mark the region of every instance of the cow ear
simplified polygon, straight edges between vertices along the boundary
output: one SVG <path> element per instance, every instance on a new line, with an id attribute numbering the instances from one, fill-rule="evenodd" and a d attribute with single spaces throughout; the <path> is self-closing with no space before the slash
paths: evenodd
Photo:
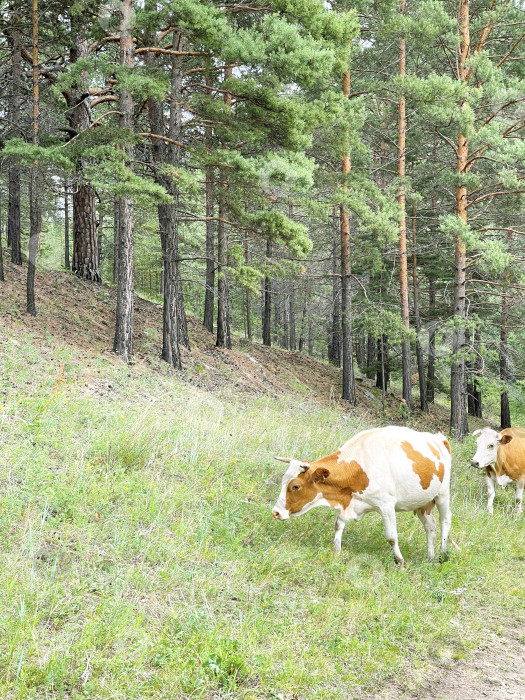
<path id="1" fill-rule="evenodd" d="M 321 483 L 325 481 L 328 477 L 330 474 L 329 470 L 325 468 L 321 467 L 320 467 L 315 470 L 315 471 L 312 476 L 314 483 Z"/>
<path id="2" fill-rule="evenodd" d="M 508 434 L 506 434 L 501 437 L 501 445 L 505 445 L 509 443 L 512 440 L 512 436 Z"/>

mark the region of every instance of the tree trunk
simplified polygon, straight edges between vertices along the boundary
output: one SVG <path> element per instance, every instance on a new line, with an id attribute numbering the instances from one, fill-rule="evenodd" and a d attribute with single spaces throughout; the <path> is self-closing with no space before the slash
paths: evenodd
<path id="1" fill-rule="evenodd" d="M 500 400 L 500 428 L 502 429 L 511 427 L 511 420 L 509 398 L 508 394 L 509 374 L 508 335 L 509 295 L 508 286 L 510 282 L 510 271 L 508 268 L 505 275 L 505 282 L 506 286 L 503 290 L 502 299 L 502 305 L 499 354 L 500 374 L 500 379 L 505 388 L 501 393 Z M 509 230 L 507 237 L 507 241 L 509 249 L 512 239 L 512 234 Z"/>
<path id="2" fill-rule="evenodd" d="M 101 282 L 98 251 L 96 218 L 95 197 L 95 191 L 91 183 L 84 181 L 73 190 L 73 255 L 72 270 L 78 277 L 95 282 Z M 82 170 L 77 169 L 77 179 L 81 174 Z"/>
<path id="3" fill-rule="evenodd" d="M 435 310 L 435 278 L 431 276 L 428 278 L 429 286 L 429 307 L 431 315 L 431 320 L 429 325 L 428 352 L 427 379 L 426 385 L 427 403 L 434 403 L 435 397 L 435 355 L 436 357 L 435 348 L 437 323 L 434 319 L 433 315 Z"/>
<path id="4" fill-rule="evenodd" d="M 224 194 L 221 192 L 219 196 L 219 214 L 217 250 L 218 254 L 217 318 L 217 329 L 216 346 L 228 349 L 231 349 L 230 321 L 229 316 L 229 292 L 227 274 L 226 270 L 228 261 L 228 249 L 226 227 L 224 223 L 225 213 Z"/>
<path id="5" fill-rule="evenodd" d="M 118 245 L 120 225 L 119 218 L 119 201 L 117 197 L 114 197 L 113 236 L 113 271 L 112 280 L 115 285 L 117 281 L 118 271 Z"/>
<path id="6" fill-rule="evenodd" d="M 36 160 L 31 167 L 30 190 L 29 194 L 30 208 L 30 232 L 28 248 L 27 293 L 27 312 L 36 317 L 35 288 L 35 281 L 36 261 L 40 239 L 41 219 L 41 213 L 39 203 L 39 167 Z M 32 79 L 33 89 L 32 94 L 33 98 L 32 121 L 32 144 L 38 147 L 39 139 L 39 86 L 38 27 L 39 15 L 38 0 L 32 0 Z"/>
<path id="7" fill-rule="evenodd" d="M 377 364 L 376 387 L 382 389 L 384 395 L 386 395 L 390 376 L 389 373 L 388 348 L 388 337 L 384 333 L 377 341 Z"/>
<path id="8" fill-rule="evenodd" d="M 313 342 L 314 338 L 313 331 L 313 322 L 311 305 L 310 302 L 307 306 L 307 324 L 308 336 L 307 340 L 308 352 L 309 356 L 313 356 Z"/>
<path id="9" fill-rule="evenodd" d="M 133 217 L 133 203 L 130 197 L 124 196 L 119 199 L 119 232 L 118 243 L 117 302 L 114 350 L 124 362 L 128 363 L 132 361 L 133 343 L 134 300 L 133 294 L 134 252 Z M 121 0 L 120 19 L 120 65 L 127 68 L 132 68 L 134 60 L 134 50 L 131 32 L 132 0 Z M 133 96 L 123 87 L 120 91 L 120 125 L 122 129 L 132 132 L 133 126 Z M 133 159 L 133 147 L 128 142 L 125 147 L 127 166 L 131 168 Z"/>
<path id="10" fill-rule="evenodd" d="M 8 202 L 8 214 L 7 245 L 11 247 L 11 260 L 14 264 L 22 265 L 21 239 L 20 204 L 21 189 L 20 180 L 20 165 L 16 159 L 10 162 L 9 167 Z M 21 80 L 21 62 L 22 36 L 20 28 L 20 16 L 16 10 L 11 11 L 11 21 L 13 25 L 11 55 L 11 63 L 12 83 L 9 104 L 9 120 L 11 129 L 19 129 L 21 121 L 20 105 L 22 85 Z M 21 133 L 17 135 L 24 136 Z"/>
<path id="11" fill-rule="evenodd" d="M 332 316 L 331 339 L 329 346 L 328 358 L 330 363 L 337 367 L 341 367 L 341 333 L 342 329 L 341 322 L 341 278 L 339 274 L 338 266 L 337 243 L 334 243 L 332 255 Z M 334 226 L 339 226 L 339 217 L 336 205 L 333 212 Z M 336 236 L 340 233 L 336 230 Z"/>
<path id="12" fill-rule="evenodd" d="M 68 179 L 67 176 L 64 180 L 64 265 L 66 270 L 71 270 L 70 255 L 69 225 L 69 186 Z"/>
<path id="13" fill-rule="evenodd" d="M 271 278 L 267 275 L 264 279 L 264 300 L 263 317 L 262 332 L 263 344 L 267 346 L 271 346 L 271 301 L 272 297 Z M 267 246 L 266 255 L 268 262 L 272 256 L 272 244 L 270 239 L 267 239 Z"/>
<path id="14" fill-rule="evenodd" d="M 427 397 L 423 351 L 420 340 L 421 327 L 419 303 L 419 292 L 417 272 L 417 258 L 416 219 L 416 208 L 414 203 L 412 210 L 412 239 L 413 251 L 412 263 L 413 285 L 414 315 L 415 330 L 417 335 L 416 342 L 416 355 L 418 371 L 420 402 L 420 407 L 423 412 L 429 412 Z"/>
<path id="15" fill-rule="evenodd" d="M 217 245 L 218 255 L 217 315 L 217 333 L 216 346 L 231 349 L 229 288 L 227 275 L 228 253 L 228 246 L 225 220 L 227 219 L 226 193 L 227 185 L 226 175 L 224 174 L 220 185 L 219 204 L 218 243 Z M 224 102 L 227 108 L 232 109 L 232 95 L 227 89 L 224 93 Z M 227 66 L 224 70 L 224 81 L 233 76 L 233 67 Z"/>
<path id="16" fill-rule="evenodd" d="M 72 271 L 79 277 L 90 281 L 101 282 L 98 253 L 96 217 L 95 192 L 94 187 L 84 178 L 85 158 L 79 157 L 76 162 L 76 170 L 73 186 L 73 244 Z M 79 71 L 77 84 L 72 87 L 69 108 L 66 114 L 73 132 L 79 134 L 89 129 L 92 120 L 91 107 L 89 97 L 89 83 L 86 71 Z M 70 53 L 71 64 L 89 55 L 89 45 L 87 39 L 83 38 L 76 42 Z"/>
<path id="17" fill-rule="evenodd" d="M 214 327 L 215 282 L 215 222 L 211 220 L 214 215 L 214 194 L 213 190 L 214 170 L 213 166 L 207 165 L 205 169 L 206 185 L 205 184 L 206 202 L 206 262 L 205 287 L 204 325 L 209 332 L 213 333 Z"/>
<path id="18" fill-rule="evenodd" d="M 453 334 L 453 359 L 451 367 L 451 385 L 450 389 L 451 407 L 450 429 L 456 439 L 463 440 L 469 431 L 466 409 L 465 346 L 465 338 L 464 321 L 466 317 L 466 297 L 465 293 L 466 277 L 466 245 L 458 233 L 456 237 L 455 256 L 454 314 L 457 320 Z M 467 187 L 461 180 L 461 175 L 468 173 L 468 154 L 469 150 L 468 141 L 461 132 L 458 136 L 457 161 L 458 184 L 456 190 L 456 212 L 459 218 L 467 224 L 468 218 L 467 214 L 468 196 Z M 461 34 L 461 38 L 459 62 L 459 79 L 468 82 L 468 60 L 470 55 L 469 0 L 460 0 L 459 15 L 459 23 Z M 468 109 L 468 101 L 461 101 L 460 106 L 462 111 Z"/>
<path id="19" fill-rule="evenodd" d="M 366 354 L 365 339 L 363 335 L 359 335 L 357 339 L 356 346 L 356 360 L 359 368 L 362 370 L 366 368 Z"/>
<path id="20" fill-rule="evenodd" d="M 342 398 L 354 406 L 356 402 L 354 377 L 353 358 L 351 302 L 350 276 L 351 272 L 350 263 L 350 221 L 348 212 L 344 204 L 340 207 L 341 227 L 341 307 L 342 331 Z M 351 160 L 348 145 L 347 152 L 343 154 L 342 170 L 343 176 L 349 175 L 351 168 Z M 343 75 L 343 94 L 350 99 L 350 70 Z M 342 189 L 345 194 L 348 189 L 348 184 L 345 178 Z"/>
<path id="21" fill-rule="evenodd" d="M 296 332 L 295 309 L 295 289 L 292 281 L 289 297 L 289 346 L 290 350 L 295 351 L 296 349 Z"/>
<path id="22" fill-rule="evenodd" d="M 481 337 L 481 329 L 477 327 L 474 333 L 473 345 L 474 361 L 466 363 L 467 381 L 467 402 L 468 414 L 477 417 L 482 418 L 481 390 L 479 384 L 478 377 L 480 377 L 482 372 L 482 365 L 480 353 Z M 470 340 L 470 334 L 468 330 L 466 332 L 466 345 Z"/>
<path id="23" fill-rule="evenodd" d="M 402 322 L 408 334 L 409 328 L 409 302 L 408 279 L 407 252 L 405 184 L 406 127 L 406 101 L 403 93 L 399 96 L 398 113 L 398 176 L 399 180 L 398 201 L 400 211 L 399 226 L 399 239 L 400 293 L 401 314 Z M 402 341 L 402 380 L 403 386 L 402 395 L 410 412 L 412 406 L 410 340 L 405 336 Z M 402 81 L 406 74 L 406 39 L 402 35 L 399 40 L 399 75 Z M 399 0 L 399 10 L 401 15 L 405 15 L 405 0 Z"/>
<path id="24" fill-rule="evenodd" d="M 302 352 L 304 348 L 305 328 L 306 319 L 307 315 L 307 302 L 306 297 L 303 302 L 303 306 L 302 313 L 300 329 L 299 341 L 298 348 L 299 352 Z"/>

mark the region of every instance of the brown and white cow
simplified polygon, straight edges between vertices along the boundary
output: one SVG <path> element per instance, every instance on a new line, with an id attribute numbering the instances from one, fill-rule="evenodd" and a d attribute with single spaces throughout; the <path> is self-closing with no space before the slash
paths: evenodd
<path id="1" fill-rule="evenodd" d="M 428 558 L 433 562 L 436 533 L 436 522 L 430 510 L 436 504 L 440 515 L 441 533 L 440 551 L 445 554 L 451 524 L 450 499 L 450 473 L 451 465 L 450 446 L 444 435 L 418 432 L 405 427 L 391 426 L 360 432 L 348 441 L 336 452 L 312 462 L 291 459 L 275 458 L 290 463 L 283 477 L 281 492 L 273 510 L 273 517 L 284 521 L 292 515 L 300 515 L 317 506 L 329 506 L 337 511 L 336 530 L 333 548 L 337 554 L 341 551 L 341 539 L 346 523 L 351 520 L 360 520 L 368 511 L 377 511 L 383 519 L 385 536 L 392 547 L 396 563 L 403 565 L 404 560 L 398 545 L 396 511 L 415 511 L 426 530 Z"/>
<path id="2" fill-rule="evenodd" d="M 474 431 L 473 436 L 477 436 L 477 450 L 471 461 L 471 465 L 476 468 L 485 469 L 488 494 L 487 508 L 489 513 L 493 514 L 493 505 L 496 484 L 504 487 L 513 481 L 515 485 L 515 501 L 518 513 L 522 513 L 522 500 L 525 483 L 525 429 L 517 427 L 508 428 L 498 432 L 488 427 Z"/>

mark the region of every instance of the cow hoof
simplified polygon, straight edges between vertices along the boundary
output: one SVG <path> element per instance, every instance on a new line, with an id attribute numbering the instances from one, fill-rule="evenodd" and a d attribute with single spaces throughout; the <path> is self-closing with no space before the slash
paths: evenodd
<path id="1" fill-rule="evenodd" d="M 341 553 L 341 545 L 334 544 L 333 551 L 335 555 L 340 555 Z"/>
<path id="2" fill-rule="evenodd" d="M 440 563 L 443 563 L 449 560 L 449 553 L 446 551 L 442 551 L 441 553 L 440 551 L 439 559 Z"/>
<path id="3" fill-rule="evenodd" d="M 396 565 L 400 568 L 398 569 L 405 569 L 406 567 L 405 560 L 403 559 L 397 560 L 399 559 L 394 558 L 395 560 Z"/>

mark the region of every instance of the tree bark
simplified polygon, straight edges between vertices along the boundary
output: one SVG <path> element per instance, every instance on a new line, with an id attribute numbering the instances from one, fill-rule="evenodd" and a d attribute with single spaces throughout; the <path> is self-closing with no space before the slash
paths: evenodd
<path id="1" fill-rule="evenodd" d="M 432 316 L 435 309 L 435 278 L 431 275 L 428 279 L 429 285 L 429 307 L 431 315 L 431 320 L 429 325 L 427 378 L 426 387 L 427 403 L 434 403 L 435 397 L 435 384 L 436 380 L 435 373 L 435 354 L 436 333 L 437 323 Z"/>
<path id="2" fill-rule="evenodd" d="M 211 165 L 207 163 L 205 170 L 206 226 L 206 264 L 205 287 L 204 325 L 209 332 L 213 334 L 214 326 L 215 284 L 215 222 L 212 220 L 214 215 L 214 184 L 215 168 Z M 211 152 L 213 132 L 211 127 L 206 127 L 205 132 L 206 146 L 207 152 Z M 206 71 L 205 78 L 206 84 L 210 89 L 209 93 L 211 96 L 212 79 L 209 71 Z"/>
<path id="3" fill-rule="evenodd" d="M 469 431 L 466 407 L 465 344 L 465 332 L 464 321 L 466 317 L 466 297 L 465 293 L 466 279 L 466 246 L 459 232 L 456 236 L 455 255 L 454 314 L 457 320 L 454 328 L 453 337 L 450 393 L 451 407 L 450 429 L 456 439 L 463 440 Z M 456 212 L 459 218 L 467 224 L 468 218 L 467 214 L 468 196 L 467 187 L 461 180 L 461 175 L 468 173 L 468 156 L 469 148 L 468 141 L 461 132 L 458 136 L 457 155 L 457 162 L 458 184 L 456 190 Z M 469 0 L 460 0 L 459 7 L 459 23 L 461 38 L 459 61 L 459 79 L 468 82 L 469 70 L 467 64 L 470 54 Z M 468 102 L 464 99 L 460 104 L 461 110 L 467 110 Z"/>
<path id="4" fill-rule="evenodd" d="M 69 184 L 67 176 L 64 180 L 64 265 L 66 270 L 71 270 L 70 256 L 69 223 L 70 225 L 69 214 Z"/>
<path id="5" fill-rule="evenodd" d="M 409 328 L 409 300 L 407 254 L 405 178 L 406 174 L 405 162 L 406 158 L 406 101 L 403 93 L 399 96 L 398 113 L 398 177 L 399 181 L 398 202 L 400 210 L 399 227 L 399 260 L 401 319 L 408 334 Z M 402 395 L 410 412 L 412 406 L 411 373 L 411 364 L 410 341 L 408 337 L 404 337 L 402 341 Z M 399 75 L 402 80 L 406 74 L 406 41 L 403 35 L 399 39 Z M 405 15 L 405 0 L 399 0 L 399 10 L 401 15 Z"/>
<path id="6" fill-rule="evenodd" d="M 267 274 L 264 279 L 264 300 L 263 317 L 262 332 L 263 344 L 269 347 L 271 346 L 271 306 L 272 292 L 271 285 L 272 287 L 271 279 Z M 267 242 L 266 256 L 268 261 L 272 258 L 272 244 L 269 238 Z"/>
<path id="7" fill-rule="evenodd" d="M 416 341 L 416 355 L 418 371 L 420 402 L 420 407 L 423 412 L 429 412 L 427 397 L 424 362 L 423 351 L 420 340 L 421 327 L 419 303 L 419 290 L 417 272 L 417 253 L 416 224 L 416 208 L 414 203 L 412 210 L 412 244 L 413 248 L 412 253 L 413 292 L 414 308 L 414 318 L 415 328 L 417 336 Z"/>
<path id="8" fill-rule="evenodd" d="M 12 160 L 9 165 L 8 202 L 8 214 L 7 245 L 11 247 L 11 262 L 22 266 L 20 204 L 21 189 L 20 178 L 20 166 L 17 160 Z M 21 79 L 21 65 L 22 35 L 20 27 L 20 16 L 13 3 L 11 11 L 11 23 L 13 23 L 11 53 L 11 64 L 12 84 L 9 103 L 9 121 L 12 129 L 18 129 L 21 121 L 20 103 L 22 86 Z"/>
<path id="9" fill-rule="evenodd" d="M 482 418 L 481 390 L 479 384 L 478 377 L 480 377 L 482 372 L 482 367 L 480 354 L 481 334 L 481 329 L 477 327 L 474 333 L 473 343 L 474 361 L 466 363 L 467 381 L 467 404 L 468 414 L 477 417 Z M 468 330 L 466 332 L 466 345 L 470 340 L 470 334 Z"/>
<path id="10" fill-rule="evenodd" d="M 206 184 L 205 188 L 206 198 L 206 259 L 205 288 L 204 325 L 209 332 L 213 333 L 214 327 L 215 282 L 215 222 L 211 220 L 214 214 L 214 194 L 213 190 L 214 170 L 213 166 L 207 165 L 205 169 L 206 177 Z"/>
<path id="11" fill-rule="evenodd" d="M 366 375 L 368 379 L 373 379 L 375 375 L 376 353 L 376 342 L 372 334 L 368 334 L 367 339 L 366 362 Z"/>
<path id="12" fill-rule="evenodd" d="M 230 314 L 229 283 L 227 275 L 228 253 L 228 246 L 226 226 L 224 222 L 227 218 L 227 208 L 226 199 L 227 181 L 225 173 L 220 184 L 219 201 L 219 215 L 217 249 L 218 257 L 217 311 L 217 325 L 216 346 L 231 349 Z M 224 103 L 230 110 L 232 107 L 232 95 L 227 89 L 224 93 Z M 224 81 L 233 76 L 233 67 L 227 66 L 224 70 Z"/>
<path id="13" fill-rule="evenodd" d="M 127 363 L 131 362 L 133 350 L 134 292 L 133 280 L 134 262 L 133 201 L 127 196 L 119 197 L 119 229 L 118 244 L 117 299 L 116 322 L 114 345 L 114 351 Z M 132 69 L 134 60 L 134 52 L 133 39 L 131 34 L 132 0 L 121 0 L 120 13 L 120 65 L 125 68 Z M 133 96 L 124 88 L 120 89 L 120 127 L 131 134 L 133 129 Z M 124 148 L 129 167 L 132 168 L 133 154 L 133 148 L 130 140 Z"/>
<path id="14" fill-rule="evenodd" d="M 288 300 L 289 302 L 289 348 L 294 351 L 297 349 L 296 342 L 296 331 L 295 308 L 295 289 L 292 281 L 291 288 Z"/>
<path id="15" fill-rule="evenodd" d="M 36 160 L 31 168 L 29 199 L 30 203 L 30 232 L 28 248 L 27 293 L 27 312 L 36 317 L 35 288 L 35 281 L 36 261 L 40 239 L 41 221 L 41 212 L 39 204 L 39 167 Z M 39 69 L 38 46 L 39 30 L 38 26 L 39 16 L 38 0 L 32 0 L 32 82 L 33 86 L 32 95 L 33 99 L 32 120 L 32 144 L 37 147 L 39 143 Z"/>
<path id="16" fill-rule="evenodd" d="M 341 205 L 340 209 L 341 225 L 341 253 L 340 257 L 341 267 L 341 308 L 342 330 L 342 398 L 352 405 L 356 403 L 353 360 L 351 301 L 350 276 L 351 272 L 350 261 L 350 221 L 348 212 L 345 206 Z M 351 168 L 351 159 L 348 145 L 347 150 L 343 155 L 342 170 L 343 176 L 349 175 Z M 345 97 L 350 98 L 350 70 L 344 73 L 342 89 Z M 349 189 L 345 178 L 342 188 L 344 193 Z"/>
<path id="17" fill-rule="evenodd" d="M 388 388 L 388 384 L 390 376 L 389 371 L 388 348 L 388 337 L 384 333 L 377 341 L 377 363 L 376 386 L 377 388 L 381 388 L 383 393 L 383 397 L 385 397 Z"/>
<path id="18" fill-rule="evenodd" d="M 337 367 L 341 367 L 341 333 L 342 329 L 341 322 L 341 278 L 338 273 L 337 237 L 332 253 L 332 299 L 331 338 L 328 350 L 328 358 L 330 363 Z M 334 227 L 338 227 L 340 222 L 336 205 L 333 214 Z M 340 233 L 336 229 L 336 236 Z"/>
<path id="19" fill-rule="evenodd" d="M 505 283 L 506 287 L 503 291 L 502 300 L 499 356 L 500 374 L 500 379 L 504 386 L 503 390 L 500 397 L 500 428 L 502 429 L 511 427 L 511 421 L 509 397 L 508 393 L 509 375 L 508 325 L 509 309 L 509 293 L 508 286 L 510 282 L 510 271 L 508 268 L 505 275 Z M 507 243 L 509 248 L 512 240 L 512 233 L 509 231 L 507 235 Z"/>
<path id="20" fill-rule="evenodd" d="M 79 277 L 90 281 L 101 282 L 99 263 L 97 237 L 95 191 L 91 183 L 85 179 L 84 174 L 86 159 L 79 156 L 76 162 L 76 169 L 72 192 L 73 210 L 73 242 L 72 271 Z M 69 102 L 69 108 L 66 114 L 73 132 L 79 134 L 89 129 L 92 119 L 91 107 L 89 95 L 89 81 L 86 71 L 80 71 L 78 83 L 72 87 Z M 89 44 L 86 38 L 81 37 L 75 43 L 70 52 L 71 64 L 89 55 Z"/>

